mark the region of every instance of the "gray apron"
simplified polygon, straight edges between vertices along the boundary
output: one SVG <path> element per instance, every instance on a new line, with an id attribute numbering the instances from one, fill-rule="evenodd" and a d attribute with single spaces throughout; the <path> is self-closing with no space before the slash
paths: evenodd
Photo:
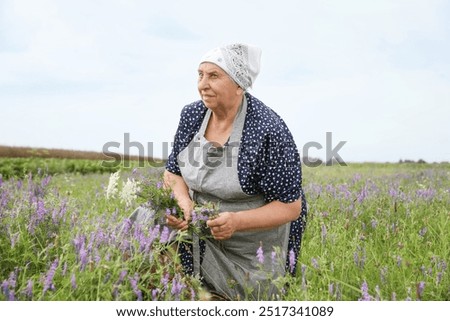
<path id="1" fill-rule="evenodd" d="M 205 239 L 206 248 L 200 266 L 199 243 L 198 235 L 193 237 L 194 274 L 201 276 L 206 287 L 228 299 L 235 300 L 267 300 L 274 299 L 279 292 L 272 281 L 278 276 L 285 274 L 285 260 L 289 234 L 290 222 L 278 227 L 261 231 L 236 232 L 227 240 L 219 241 L 209 238 Z M 229 142 L 222 147 L 215 148 L 212 143 L 207 141 L 204 135 L 212 110 L 207 111 L 200 129 L 188 146 L 179 153 L 178 161 L 183 178 L 189 188 L 190 197 L 198 204 L 209 202 L 217 203 L 221 212 L 229 211 L 234 212 L 261 207 L 265 204 L 263 195 L 247 195 L 242 191 L 238 176 L 238 162 L 239 146 L 247 110 L 247 103 L 245 97 L 233 123 L 233 127 Z M 259 246 L 262 246 L 265 259 L 263 264 L 259 263 L 256 254 Z M 271 253 L 277 248 L 277 255 L 275 261 L 271 257 Z"/>

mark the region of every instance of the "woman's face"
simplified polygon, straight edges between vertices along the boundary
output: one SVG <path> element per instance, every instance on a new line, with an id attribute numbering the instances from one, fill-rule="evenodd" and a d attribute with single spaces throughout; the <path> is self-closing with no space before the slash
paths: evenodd
<path id="1" fill-rule="evenodd" d="M 200 64 L 198 71 L 198 88 L 201 98 L 206 106 L 207 107 L 213 110 L 219 108 L 226 108 L 233 107 L 239 99 L 241 99 L 242 90 L 228 75 L 223 69 L 212 63 L 205 62 L 205 63 Z"/>

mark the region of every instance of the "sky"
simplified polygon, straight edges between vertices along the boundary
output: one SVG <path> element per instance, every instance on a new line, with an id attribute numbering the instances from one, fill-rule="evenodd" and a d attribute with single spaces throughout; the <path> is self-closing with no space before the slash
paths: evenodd
<path id="1" fill-rule="evenodd" d="M 431 162 L 450 161 L 450 0 L 363 0 L 237 1 L 178 1 L 86 0 L 70 1 L 48 0 L 0 0 L 0 145 L 54 148 L 91 151 L 103 151 L 107 145 L 110 152 L 140 153 L 136 144 L 142 145 L 141 151 L 147 156 L 162 157 L 167 153 L 164 148 L 172 142 L 183 106 L 199 99 L 197 88 L 197 69 L 200 57 L 211 48 L 240 41 L 262 48 L 261 72 L 249 92 L 277 112 L 286 122 L 293 135 L 301 155 L 327 159 L 332 149 L 346 162 L 395 162 L 406 159 Z"/>

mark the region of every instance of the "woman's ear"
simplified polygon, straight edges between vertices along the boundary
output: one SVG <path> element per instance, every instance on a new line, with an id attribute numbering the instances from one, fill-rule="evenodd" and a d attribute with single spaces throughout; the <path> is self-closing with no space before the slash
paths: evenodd
<path id="1" fill-rule="evenodd" d="M 239 85 L 236 91 L 236 94 L 239 96 L 243 95 L 244 91 Z"/>

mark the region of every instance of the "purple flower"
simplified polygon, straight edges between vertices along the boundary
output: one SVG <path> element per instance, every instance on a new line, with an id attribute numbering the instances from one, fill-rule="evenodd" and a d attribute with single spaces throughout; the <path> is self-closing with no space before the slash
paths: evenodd
<path id="1" fill-rule="evenodd" d="M 361 286 L 361 291 L 362 295 L 360 299 L 357 300 L 359 301 L 370 301 L 371 299 L 371 298 L 368 292 L 368 285 L 366 281 L 364 281 Z"/>
<path id="2" fill-rule="evenodd" d="M 260 247 L 257 249 L 256 254 L 258 261 L 261 264 L 263 264 L 265 259 L 264 256 L 264 254 L 263 249 L 261 244 Z"/>
<path id="3" fill-rule="evenodd" d="M 83 271 L 85 268 L 88 262 L 88 254 L 85 248 L 83 247 L 84 248 L 80 249 L 79 253 L 80 271 Z"/>
<path id="4" fill-rule="evenodd" d="M 301 266 L 302 282 L 302 288 L 305 289 L 306 289 L 306 269 L 307 269 L 306 265 L 302 264 Z"/>
<path id="5" fill-rule="evenodd" d="M 161 292 L 159 288 L 155 288 L 157 289 L 153 289 L 152 292 L 152 299 L 153 301 L 157 301 L 158 299 L 158 294 Z"/>
<path id="6" fill-rule="evenodd" d="M 419 232 L 419 235 L 422 237 L 424 237 L 427 231 L 427 227 L 423 227 Z"/>
<path id="7" fill-rule="evenodd" d="M 420 300 L 421 300 L 425 286 L 425 282 L 424 281 L 420 281 L 417 285 L 417 289 L 416 290 L 417 294 L 417 298 Z"/>
<path id="8" fill-rule="evenodd" d="M 416 191 L 416 194 L 417 196 L 426 200 L 429 201 L 433 199 L 436 193 L 436 190 L 429 188 L 427 189 L 420 189 Z"/>
<path id="9" fill-rule="evenodd" d="M 182 292 L 182 291 L 186 286 L 181 280 L 179 275 L 178 274 L 173 278 L 172 282 L 172 286 L 171 293 L 175 300 L 180 300 L 180 296 Z"/>
<path id="10" fill-rule="evenodd" d="M 133 222 L 128 218 L 124 219 L 123 223 L 123 227 L 122 231 L 124 235 L 128 234 L 132 226 Z"/>
<path id="11" fill-rule="evenodd" d="M 31 299 L 33 295 L 33 282 L 30 278 L 27 282 L 27 285 L 25 290 L 24 291 L 25 296 L 29 299 Z"/>
<path id="12" fill-rule="evenodd" d="M 138 284 L 139 279 L 139 275 L 136 273 L 133 278 L 129 278 L 131 286 L 136 296 L 138 301 L 142 301 L 142 291 L 139 289 Z"/>
<path id="13" fill-rule="evenodd" d="M 321 230 L 321 234 L 322 242 L 325 242 L 327 234 L 327 230 L 325 224 L 322 223 Z"/>
<path id="14" fill-rule="evenodd" d="M 9 284 L 7 280 L 4 280 L 1 285 L 1 289 L 6 298 L 8 298 L 9 300 L 10 294 Z"/>
<path id="15" fill-rule="evenodd" d="M 375 228 L 377 227 L 378 223 L 375 219 L 372 219 L 371 224 L 372 228 L 376 229 Z"/>
<path id="16" fill-rule="evenodd" d="M 76 277 L 74 273 L 73 273 L 71 277 L 71 284 L 73 290 L 74 288 L 74 291 L 77 287 L 76 281 Z"/>
<path id="17" fill-rule="evenodd" d="M 330 283 L 328 287 L 329 295 L 332 296 L 333 296 L 334 292 L 334 283 Z"/>
<path id="18" fill-rule="evenodd" d="M 296 265 L 296 257 L 295 253 L 293 249 L 292 248 L 289 252 L 289 268 L 291 273 L 293 273 Z"/>
<path id="19" fill-rule="evenodd" d="M 168 227 L 166 226 L 164 226 L 160 236 L 160 241 L 161 243 L 165 243 L 169 241 L 170 231 Z"/>
<path id="20" fill-rule="evenodd" d="M 169 280 L 169 275 L 170 274 L 166 273 L 161 280 L 162 286 L 163 284 L 164 289 L 167 289 L 168 284 Z"/>
<path id="21" fill-rule="evenodd" d="M 55 259 L 52 264 L 50 268 L 44 281 L 43 293 L 47 292 L 49 290 L 54 290 L 55 288 L 54 284 L 53 283 L 53 279 L 56 272 L 56 270 L 59 264 L 59 260 L 57 259 Z"/>
<path id="22" fill-rule="evenodd" d="M 119 278 L 117 282 L 115 283 L 119 284 L 122 283 L 124 279 L 127 274 L 127 270 L 122 270 L 119 275 Z"/>
<path id="23" fill-rule="evenodd" d="M 271 253 L 271 259 L 272 265 L 275 265 L 276 261 L 276 253 L 277 252 L 273 251 Z"/>

